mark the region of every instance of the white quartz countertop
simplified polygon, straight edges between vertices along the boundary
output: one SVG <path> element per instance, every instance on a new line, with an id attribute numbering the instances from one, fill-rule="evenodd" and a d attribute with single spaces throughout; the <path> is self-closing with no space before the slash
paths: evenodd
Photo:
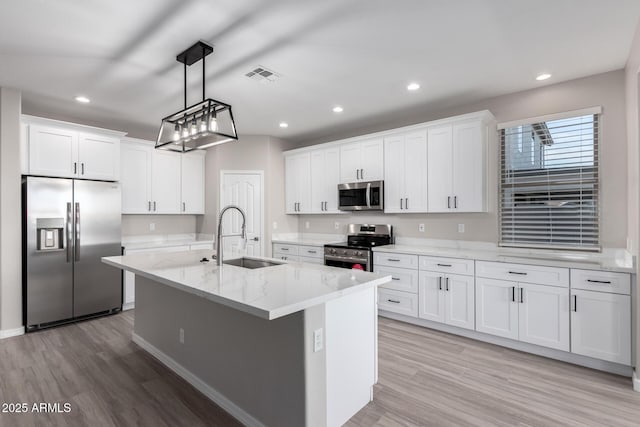
<path id="1" fill-rule="evenodd" d="M 346 241 L 346 238 L 323 238 L 301 237 L 290 237 L 288 238 L 272 238 L 272 243 L 285 244 L 305 245 L 312 246 L 322 246 L 326 244 L 340 243 Z"/>
<path id="2" fill-rule="evenodd" d="M 209 244 L 213 245 L 214 241 L 211 235 L 198 235 L 194 233 L 190 234 L 161 235 L 155 236 L 133 236 L 122 238 L 122 246 L 129 250 L 145 249 L 160 248 L 198 244 Z"/>
<path id="3" fill-rule="evenodd" d="M 423 255 L 429 256 L 471 259 L 482 261 L 489 261 L 571 268 L 631 273 L 635 273 L 635 268 L 633 264 L 633 258 L 628 254 L 605 255 L 601 254 L 566 252 L 559 251 L 555 252 L 542 252 L 528 253 L 508 250 L 504 248 L 496 249 L 482 249 L 476 248 L 472 249 L 408 245 L 387 245 L 374 248 L 374 252 Z"/>
<path id="4" fill-rule="evenodd" d="M 104 263 L 132 272 L 158 282 L 265 319 L 275 319 L 357 292 L 389 282 L 392 276 L 361 271 L 337 268 L 314 264 L 260 258 L 280 263 L 280 265 L 256 269 L 250 269 L 229 265 L 217 266 L 214 259 L 207 263 L 198 262 L 204 257 L 210 259 L 212 250 L 197 250 L 188 252 L 136 254 L 101 258 Z"/>

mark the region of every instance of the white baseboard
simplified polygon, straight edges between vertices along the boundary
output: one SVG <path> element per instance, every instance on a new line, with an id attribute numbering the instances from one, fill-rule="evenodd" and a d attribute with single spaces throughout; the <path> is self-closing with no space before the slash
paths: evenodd
<path id="1" fill-rule="evenodd" d="M 379 310 L 379 315 L 384 317 L 457 335 L 533 354 L 606 372 L 628 377 L 632 377 L 633 367 L 612 362 L 601 360 L 572 353 L 513 340 L 488 334 L 439 323 L 423 319 L 415 318 L 382 310 Z"/>
<path id="2" fill-rule="evenodd" d="M 632 378 L 633 386 L 634 391 L 639 392 L 640 392 L 640 378 L 638 378 L 636 369 L 634 370 Z"/>
<path id="3" fill-rule="evenodd" d="M 128 303 L 124 303 L 122 306 L 122 311 L 131 310 L 131 309 L 135 309 L 135 302 L 132 302 Z"/>
<path id="4" fill-rule="evenodd" d="M 170 357 L 135 333 L 132 333 L 132 341 L 149 353 L 171 370 L 189 383 L 208 398 L 234 417 L 244 425 L 251 427 L 267 427 L 212 387 Z"/>
<path id="5" fill-rule="evenodd" d="M 11 329 L 4 330 L 0 330 L 0 339 L 3 339 L 22 335 L 25 333 L 25 329 L 23 325 L 22 327 Z"/>

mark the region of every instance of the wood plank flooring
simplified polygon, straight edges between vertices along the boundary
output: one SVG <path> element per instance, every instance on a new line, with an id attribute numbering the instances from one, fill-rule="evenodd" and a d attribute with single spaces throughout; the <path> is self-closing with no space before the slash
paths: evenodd
<path id="1" fill-rule="evenodd" d="M 640 394 L 632 391 L 629 378 L 612 375 L 387 319 L 379 318 L 379 384 L 375 386 L 374 400 L 347 423 L 348 427 L 390 426 L 640 426 Z M 239 426 L 233 418 L 130 341 L 134 313 L 130 311 L 116 315 L 0 341 L 0 403 L 71 403 L 72 411 L 67 414 L 0 414 L 0 426 Z"/>

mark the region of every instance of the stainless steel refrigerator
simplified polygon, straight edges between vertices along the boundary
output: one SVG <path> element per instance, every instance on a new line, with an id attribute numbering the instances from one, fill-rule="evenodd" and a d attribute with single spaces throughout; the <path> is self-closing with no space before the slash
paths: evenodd
<path id="1" fill-rule="evenodd" d="M 99 314 L 107 314 L 120 310 L 122 302 L 122 281 L 120 271 L 101 263 L 101 256 L 121 255 L 121 195 L 119 183 L 56 178 L 24 177 L 23 182 L 23 310 L 26 329 L 30 331 Z"/>

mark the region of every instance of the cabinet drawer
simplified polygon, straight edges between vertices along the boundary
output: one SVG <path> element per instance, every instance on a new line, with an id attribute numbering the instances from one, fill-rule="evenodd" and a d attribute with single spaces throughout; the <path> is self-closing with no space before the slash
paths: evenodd
<path id="1" fill-rule="evenodd" d="M 374 254 L 374 266 L 385 266 L 405 268 L 412 269 L 418 269 L 418 255 L 399 254 L 379 252 Z"/>
<path id="2" fill-rule="evenodd" d="M 299 246 L 298 249 L 298 255 L 302 257 L 302 256 L 307 257 L 318 258 L 323 259 L 324 257 L 324 249 L 323 247 L 311 246 Z"/>
<path id="3" fill-rule="evenodd" d="M 276 253 L 280 253 L 292 255 L 298 255 L 298 247 L 297 245 L 285 244 L 281 244 L 275 243 L 277 244 L 273 244 L 273 252 Z"/>
<path id="4" fill-rule="evenodd" d="M 562 268 L 530 265 L 524 264 L 516 264 L 496 262 L 490 262 L 478 261 L 476 264 L 476 276 L 480 277 L 528 283 L 534 283 L 551 286 L 569 287 L 569 268 Z"/>
<path id="5" fill-rule="evenodd" d="M 419 274 L 417 270 L 399 268 L 382 266 L 374 266 L 374 272 L 386 275 L 392 275 L 392 281 L 381 286 L 382 288 L 413 293 L 417 295 L 418 291 Z"/>
<path id="6" fill-rule="evenodd" d="M 382 288 L 378 288 L 378 308 L 384 310 L 413 317 L 417 317 L 418 311 L 418 295 L 406 292 L 391 290 Z"/>
<path id="7" fill-rule="evenodd" d="M 466 275 L 474 275 L 474 260 L 451 258 L 445 258 L 426 256 L 419 256 L 419 266 L 420 270 L 438 272 L 455 274 Z"/>
<path id="8" fill-rule="evenodd" d="M 274 253 L 273 258 L 280 259 L 285 261 L 289 261 L 296 262 L 300 261 L 300 257 L 293 255 L 295 256 L 287 255 L 289 254 L 284 254 L 278 253 L 280 254 L 275 254 Z"/>
<path id="9" fill-rule="evenodd" d="M 571 269 L 571 288 L 613 293 L 628 295 L 630 294 L 630 275 L 626 273 L 619 273 L 602 271 Z"/>
<path id="10" fill-rule="evenodd" d="M 323 265 L 324 263 L 324 258 L 317 258 L 304 256 L 300 256 L 296 258 L 298 258 L 300 262 L 303 262 L 315 264 L 319 264 Z"/>

